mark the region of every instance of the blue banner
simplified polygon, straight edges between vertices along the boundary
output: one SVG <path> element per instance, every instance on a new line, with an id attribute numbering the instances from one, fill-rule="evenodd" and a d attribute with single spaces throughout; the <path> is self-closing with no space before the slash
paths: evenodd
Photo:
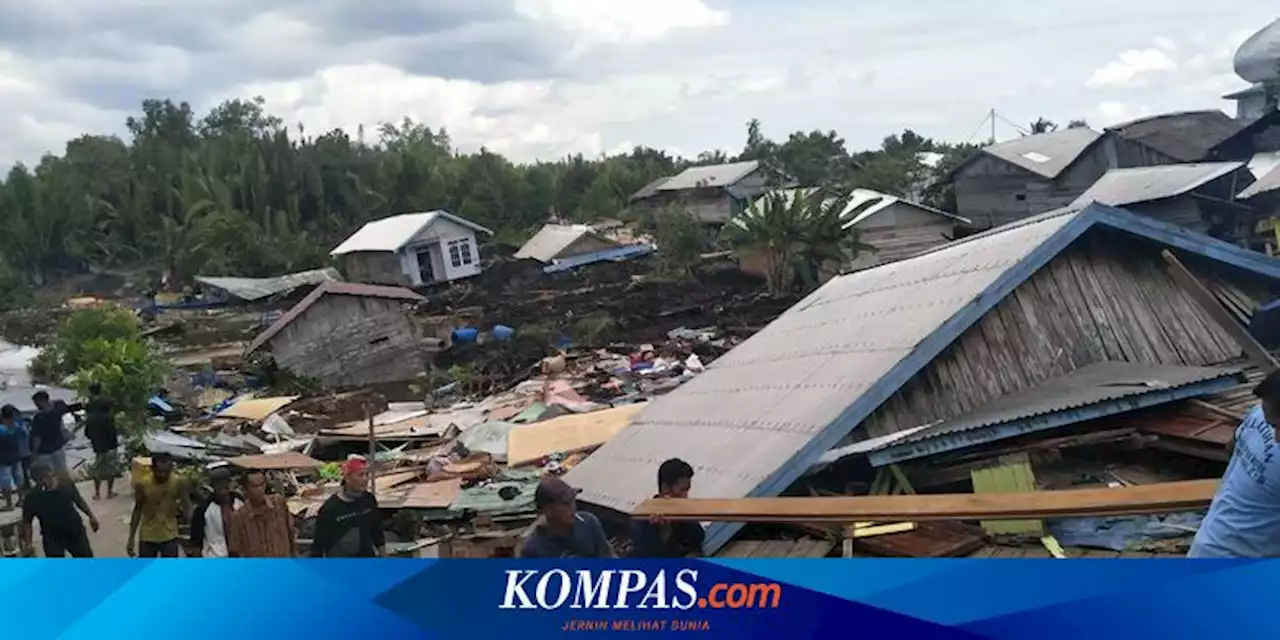
<path id="1" fill-rule="evenodd" d="M 613 561 L 379 560 L 12 560 L 0 562 L 5 634 L 29 640 L 60 638 L 146 637 L 227 638 L 424 638 L 480 640 L 551 638 L 563 633 L 684 635 L 711 638 L 846 638 L 891 633 L 900 638 L 1088 639 L 1157 637 L 1163 640 L 1273 634 L 1280 564 L 1272 561 L 1106 560 L 793 560 Z"/>

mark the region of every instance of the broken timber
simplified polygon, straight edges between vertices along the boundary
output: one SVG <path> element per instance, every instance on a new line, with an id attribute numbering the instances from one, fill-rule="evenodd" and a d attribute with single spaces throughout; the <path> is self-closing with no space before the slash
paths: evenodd
<path id="1" fill-rule="evenodd" d="M 632 517 L 662 516 L 671 521 L 763 522 L 782 523 L 843 523 L 873 521 L 1010 520 L 1165 513 L 1203 509 L 1208 506 L 1217 488 L 1218 480 L 1194 480 L 1127 487 L 993 494 L 952 494 L 842 497 L 791 497 L 724 499 L 649 499 L 636 508 Z"/>

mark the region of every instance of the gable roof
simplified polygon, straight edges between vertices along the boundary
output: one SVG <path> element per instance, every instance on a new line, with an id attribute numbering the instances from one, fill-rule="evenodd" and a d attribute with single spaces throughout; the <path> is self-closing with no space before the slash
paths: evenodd
<path id="1" fill-rule="evenodd" d="M 692 167 L 666 180 L 656 187 L 656 191 L 662 192 L 683 190 L 699 188 L 722 188 L 732 186 L 758 169 L 760 165 L 758 161 L 747 161 L 726 164 Z"/>
<path id="2" fill-rule="evenodd" d="M 1086 127 L 1077 127 L 1046 133 L 1025 136 L 985 147 L 982 152 L 1020 167 L 1048 179 L 1054 179 L 1075 162 L 1103 134 Z"/>
<path id="3" fill-rule="evenodd" d="M 515 253 L 514 257 L 518 259 L 533 259 L 546 263 L 561 257 L 561 253 L 583 237 L 587 236 L 609 245 L 617 245 L 618 243 L 597 233 L 590 225 L 568 225 L 546 224 Z"/>
<path id="4" fill-rule="evenodd" d="M 627 513 L 650 495 L 655 468 L 664 460 L 677 455 L 695 467 L 694 497 L 750 497 L 778 495 L 924 367 L 1017 287 L 1091 228 L 1107 228 L 1280 280 L 1280 261 L 1158 220 L 1095 203 L 1081 210 L 1060 210 L 1036 216 L 942 246 L 909 259 L 837 277 L 818 289 L 680 388 L 652 402 L 633 424 L 570 472 L 566 481 L 582 489 L 581 500 Z M 707 552 L 725 544 L 741 524 L 720 523 L 707 530 Z"/>
<path id="5" fill-rule="evenodd" d="M 1217 163 L 1179 164 L 1109 170 L 1070 205 L 1077 208 L 1093 202 L 1114 206 L 1122 206 L 1181 196 L 1244 167 L 1244 163 L 1236 162 Z"/>
<path id="6" fill-rule="evenodd" d="M 1141 144 L 1182 162 L 1197 162 L 1205 159 L 1215 147 L 1239 132 L 1245 125 L 1219 110 L 1202 110 L 1170 113 L 1147 117 L 1108 127 L 1107 130 L 1121 137 Z"/>
<path id="7" fill-rule="evenodd" d="M 899 203 L 927 213 L 942 216 L 964 224 L 972 224 L 969 219 L 931 207 L 927 205 L 870 189 L 856 188 L 849 193 L 849 201 L 841 216 L 845 219 L 844 228 L 851 228 L 893 205 Z M 818 191 L 818 187 L 804 187 L 802 188 L 778 189 L 767 193 L 757 198 L 753 204 L 757 206 L 764 206 L 768 198 L 775 195 L 780 196 L 789 204 L 798 196 L 807 197 Z"/>
<path id="8" fill-rule="evenodd" d="M 442 210 L 437 211 L 400 214 L 367 223 L 329 253 L 333 256 L 356 252 L 394 252 L 400 249 L 419 233 L 438 219 L 442 218 L 471 229 L 477 232 L 491 235 L 493 231 Z"/>
<path id="9" fill-rule="evenodd" d="M 630 196 L 629 201 L 642 200 L 653 196 L 657 194 L 661 186 L 671 179 L 671 176 L 665 176 L 654 180 L 649 183 Z"/>
<path id="10" fill-rule="evenodd" d="M 425 298 L 406 288 L 335 281 L 326 281 L 314 289 L 269 327 L 255 338 L 246 349 L 246 354 L 252 353 L 266 343 L 291 323 L 302 315 L 325 295 L 342 295 L 402 300 L 416 302 L 424 301 Z"/>

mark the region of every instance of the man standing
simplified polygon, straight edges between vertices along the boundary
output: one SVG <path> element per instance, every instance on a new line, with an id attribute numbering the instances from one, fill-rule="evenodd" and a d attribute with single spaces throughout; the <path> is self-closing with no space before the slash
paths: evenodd
<path id="1" fill-rule="evenodd" d="M 198 556 L 208 558 L 229 557 L 228 533 L 232 516 L 242 506 L 242 502 L 231 490 L 232 473 L 227 466 L 215 467 L 209 471 L 209 480 L 212 491 L 208 499 L 202 501 L 193 512 L 190 535 L 193 553 Z"/>
<path id="2" fill-rule="evenodd" d="M 0 510 L 10 511 L 14 508 L 13 499 L 14 494 L 21 489 L 23 483 L 22 462 L 20 455 L 19 440 L 21 436 L 17 427 L 17 409 L 11 405 L 5 405 L 0 410 L 0 493 L 3 497 L 3 505 Z"/>
<path id="3" fill-rule="evenodd" d="M 377 557 L 385 555 L 385 537 L 378 505 L 375 497 L 368 492 L 369 479 L 367 462 L 361 458 L 355 457 L 348 460 L 342 467 L 343 480 L 338 492 L 324 503 L 318 514 L 310 557 Z"/>
<path id="4" fill-rule="evenodd" d="M 559 477 L 547 476 L 540 481 L 535 491 L 535 505 L 539 513 L 539 518 L 522 546 L 521 558 L 564 558 L 568 557 L 613 558 L 614 554 L 598 518 L 590 513 L 576 510 L 576 497 L 580 490 L 571 487 Z"/>
<path id="5" fill-rule="evenodd" d="M 632 529 L 633 557 L 676 558 L 700 555 L 705 533 L 697 522 L 668 522 L 659 515 L 647 520 L 637 520 L 633 522 Z M 687 498 L 691 487 L 691 481 L 694 474 L 693 468 L 685 461 L 674 458 L 661 463 L 658 472 L 658 498 Z"/>
<path id="6" fill-rule="evenodd" d="M 190 514 L 190 488 L 185 480 L 173 474 L 174 464 L 172 457 L 165 453 L 155 453 L 151 459 L 151 473 L 134 481 L 134 502 L 126 551 L 130 557 L 179 557 L 179 518 Z M 135 541 L 140 538 L 142 544 L 135 548 Z"/>
<path id="7" fill-rule="evenodd" d="M 101 485 L 106 483 L 108 499 L 115 497 L 114 482 L 121 474 L 119 454 L 117 450 L 119 445 L 118 434 L 114 421 L 113 408 L 110 401 L 102 395 L 101 386 L 95 382 L 88 386 L 89 401 L 85 407 L 85 435 L 90 440 L 95 456 L 91 470 L 94 487 L 93 500 L 101 500 Z"/>
<path id="8" fill-rule="evenodd" d="M 66 481 L 50 467 L 38 463 L 31 468 L 37 484 L 24 498 L 21 542 L 24 555 L 34 555 L 32 541 L 33 533 L 32 522 L 39 519 L 45 558 L 61 558 L 69 555 L 74 558 L 92 558 L 93 554 L 83 522 L 76 510 L 83 512 L 89 519 L 90 526 L 94 532 L 98 531 L 100 524 L 74 485 Z"/>
<path id="9" fill-rule="evenodd" d="M 249 470 L 244 473 L 242 483 L 246 496 L 245 504 L 231 516 L 229 531 L 230 554 L 234 557 L 283 558 L 296 557 L 296 535 L 292 516 L 282 496 L 267 493 L 266 474 L 260 470 Z"/>
<path id="10" fill-rule="evenodd" d="M 31 466 L 43 465 L 50 467 L 66 481 L 70 482 L 70 474 L 66 463 L 65 446 L 67 442 L 63 419 L 64 414 L 76 409 L 79 405 L 69 406 L 62 404 L 56 406 L 51 402 L 47 392 L 42 390 L 33 394 L 32 399 L 38 411 L 31 423 L 31 443 L 32 455 Z"/>
<path id="11" fill-rule="evenodd" d="M 1278 452 L 1275 425 L 1280 423 L 1280 370 L 1267 376 L 1252 392 L 1262 403 L 1247 413 L 1235 432 L 1230 461 L 1217 492 L 1191 546 L 1188 556 L 1194 558 L 1259 558 L 1280 556 L 1280 459 L 1274 459 Z"/>

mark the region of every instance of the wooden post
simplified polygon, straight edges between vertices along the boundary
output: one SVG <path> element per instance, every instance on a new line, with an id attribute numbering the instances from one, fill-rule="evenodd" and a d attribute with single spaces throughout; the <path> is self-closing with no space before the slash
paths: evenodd
<path id="1" fill-rule="evenodd" d="M 1244 326 L 1239 323 L 1223 306 L 1216 298 L 1172 252 L 1166 249 L 1161 254 L 1167 264 L 1170 275 L 1238 344 L 1249 358 L 1255 361 L 1267 372 L 1275 371 L 1280 365 L 1262 345 L 1257 342 Z"/>
<path id="2" fill-rule="evenodd" d="M 376 497 L 376 456 L 377 450 L 374 417 L 367 405 L 365 409 L 368 425 L 368 448 L 369 492 Z"/>

